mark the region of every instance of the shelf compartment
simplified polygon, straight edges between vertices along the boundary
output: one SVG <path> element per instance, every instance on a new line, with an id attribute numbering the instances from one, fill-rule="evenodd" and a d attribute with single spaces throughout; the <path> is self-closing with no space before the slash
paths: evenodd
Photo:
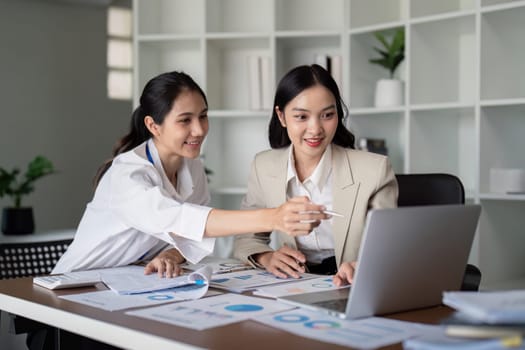
<path id="1" fill-rule="evenodd" d="M 521 0 L 481 0 L 481 4 L 482 8 L 493 7 L 506 6 L 506 5 L 510 6 L 513 4 L 519 3 L 523 3 L 523 1 Z"/>
<path id="2" fill-rule="evenodd" d="M 514 168 L 525 169 L 525 158 L 522 151 L 525 149 L 525 116 L 525 104 L 519 105 L 485 107 L 481 107 L 480 133 L 480 192 L 485 193 L 490 193 L 490 168 Z"/>
<path id="3" fill-rule="evenodd" d="M 427 173 L 431 172 L 448 173 L 458 176 L 461 180 L 467 192 L 474 192 L 476 181 L 476 162 L 474 157 L 476 153 L 475 108 L 458 108 L 459 109 L 424 110 L 411 112 L 410 121 L 410 168 L 410 173 Z"/>
<path id="4" fill-rule="evenodd" d="M 453 103 L 474 103 L 476 96 L 475 82 L 476 50 L 475 15 L 469 15 L 440 21 L 436 21 L 411 25 L 410 48 L 411 65 L 410 74 L 411 79 L 410 86 L 411 104 Z"/>
<path id="5" fill-rule="evenodd" d="M 224 0 L 220 1 L 214 0 L 206 0 L 206 31 L 209 33 L 232 32 L 270 32 L 273 28 L 273 21 L 269 20 L 273 18 L 273 9 L 271 0 Z"/>
<path id="6" fill-rule="evenodd" d="M 137 30 L 139 34 L 177 34 L 202 33 L 204 30 L 204 4 L 203 0 L 152 0 L 144 1 L 136 0 L 133 5 L 139 8 L 135 10 L 139 13 Z"/>
<path id="7" fill-rule="evenodd" d="M 516 23 L 525 23 L 525 6 L 521 7 L 494 12 L 483 13 L 481 16 L 481 97 L 483 99 L 502 99 L 525 98 L 525 69 L 523 69 L 525 60 L 525 42 L 523 39 L 523 26 Z"/>
<path id="8" fill-rule="evenodd" d="M 207 90 L 210 108 L 216 110 L 250 110 L 249 69 L 248 61 L 250 56 L 271 57 L 270 50 L 270 42 L 268 38 L 253 37 L 255 38 L 229 39 L 207 39 L 207 60 L 206 64 L 207 74 Z M 270 86 L 275 86 L 274 81 L 274 74 L 270 72 Z"/>
<path id="9" fill-rule="evenodd" d="M 350 114 L 348 122 L 348 127 L 355 136 L 357 145 L 359 138 L 385 139 L 389 158 L 393 168 L 396 173 L 404 173 L 404 149 L 405 145 L 404 124 L 404 113 L 398 112 L 391 113 L 371 114 Z"/>
<path id="10" fill-rule="evenodd" d="M 525 194 L 506 194 L 486 193 L 480 193 L 480 196 L 479 194 L 481 200 L 490 200 L 509 201 L 524 201 L 525 203 Z"/>
<path id="11" fill-rule="evenodd" d="M 188 74 L 204 89 L 205 85 L 203 68 L 204 64 L 204 57 L 202 51 L 200 40 L 174 40 L 169 42 L 165 41 L 158 42 L 154 41 L 138 42 L 139 59 L 138 62 L 138 88 L 142 89 L 148 80 L 159 74 L 170 71 L 183 71 Z"/>
<path id="12" fill-rule="evenodd" d="M 523 229 L 525 225 L 525 202 L 515 201 L 506 201 L 482 200 L 483 209 L 480 220 L 478 231 L 480 243 L 480 249 L 479 253 L 480 261 L 479 267 L 482 272 L 482 277 L 483 283 L 488 285 L 503 281 L 515 280 L 525 277 L 525 254 L 523 254 L 523 246 L 525 246 L 525 237 Z"/>
<path id="13" fill-rule="evenodd" d="M 374 107 L 364 108 L 353 108 L 349 110 L 349 113 L 354 116 L 359 115 L 363 115 L 384 114 L 391 113 L 402 112 L 405 110 L 405 106 L 400 106 L 396 107 L 386 107 L 378 108 Z"/>
<path id="14" fill-rule="evenodd" d="M 256 153 L 270 148 L 267 137 L 268 120 L 260 118 L 241 118 L 221 119 L 211 118 L 209 132 L 202 150 L 205 165 L 213 171 L 210 180 L 209 187 L 218 189 L 246 187 L 251 163 Z"/>
<path id="15" fill-rule="evenodd" d="M 268 120 L 268 123 L 272 112 L 268 110 L 209 110 L 208 113 L 209 118 L 262 118 Z"/>
<path id="16" fill-rule="evenodd" d="M 474 10 L 476 6 L 476 0 L 443 0 L 439 1 L 431 0 L 419 0 L 415 1 L 410 1 L 410 14 L 411 18 L 416 18 L 435 15 Z"/>
<path id="17" fill-rule="evenodd" d="M 327 55 L 341 55 L 340 47 L 341 45 L 341 35 L 316 35 L 310 36 L 277 37 L 276 41 L 276 73 L 279 80 L 291 69 L 299 65 L 310 65 L 314 63 L 316 55 L 320 54 Z"/>
<path id="18" fill-rule="evenodd" d="M 365 32 L 367 33 L 352 34 L 350 38 L 350 76 L 352 77 L 350 81 L 350 106 L 353 108 L 370 108 L 374 106 L 374 97 L 376 82 L 381 79 L 389 78 L 389 74 L 388 70 L 376 64 L 369 63 L 369 60 L 380 56 L 374 49 L 374 47 L 381 47 L 373 32 Z M 402 62 L 396 71 L 396 77 L 405 81 L 405 62 Z M 391 28 L 390 29 L 381 31 L 390 41 L 392 36 L 398 28 Z"/>
<path id="19" fill-rule="evenodd" d="M 393 22 L 398 22 L 406 19 L 407 7 L 408 0 L 352 0 L 350 3 L 350 27 L 352 29 L 377 25 Z"/>
<path id="20" fill-rule="evenodd" d="M 345 7 L 343 0 L 326 0 L 322 1 L 314 0 L 275 0 L 275 20 L 276 30 L 281 31 L 340 30 L 344 29 L 344 11 L 340 10 Z"/>

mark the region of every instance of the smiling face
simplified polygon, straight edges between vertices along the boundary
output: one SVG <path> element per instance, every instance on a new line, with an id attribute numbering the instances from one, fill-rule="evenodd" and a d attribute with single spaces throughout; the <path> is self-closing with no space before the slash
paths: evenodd
<path id="1" fill-rule="evenodd" d="M 207 105 L 201 94 L 195 91 L 187 90 L 179 94 L 175 100 L 169 113 L 166 115 L 162 124 L 155 124 L 154 120 L 149 116 L 145 117 L 145 122 L 152 135 L 160 157 L 163 161 L 168 160 L 172 161 L 179 158 L 197 158 L 200 154 L 200 150 L 203 142 L 208 132 L 208 128 Z"/>
<path id="2" fill-rule="evenodd" d="M 331 143 L 336 131 L 338 123 L 338 118 L 335 99 L 332 93 L 328 89 L 321 85 L 316 85 L 304 90 L 288 103 L 282 112 L 276 107 L 276 111 L 282 126 L 286 128 L 289 137 L 294 148 L 294 156 L 297 162 L 304 162 L 317 164 L 321 158 L 327 146 Z"/>

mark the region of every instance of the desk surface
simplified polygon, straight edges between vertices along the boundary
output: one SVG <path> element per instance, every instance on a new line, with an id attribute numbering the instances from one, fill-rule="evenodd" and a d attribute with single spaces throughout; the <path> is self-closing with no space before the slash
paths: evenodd
<path id="1" fill-rule="evenodd" d="M 72 294 L 106 288 L 102 287 L 79 288 L 75 290 L 51 291 L 32 284 L 32 278 L 20 278 L 0 281 L 0 309 L 113 345 L 129 349 L 186 349 L 203 348 L 226 349 L 240 348 L 261 349 L 327 349 L 348 349 L 343 347 L 301 337 L 252 321 L 247 321 L 202 331 L 198 331 L 126 315 L 123 310 L 111 312 L 60 299 L 59 295 Z M 445 307 L 438 307 L 395 314 L 388 317 L 401 320 L 428 323 L 436 323 L 441 319 L 449 315 L 452 311 Z M 384 349 L 401 349 L 401 345 L 397 344 Z"/>
<path id="2" fill-rule="evenodd" d="M 73 239 L 77 229 L 64 229 L 62 230 L 55 230 L 51 231 L 39 232 L 31 234 L 17 235 L 6 235 L 0 232 L 0 244 L 7 243 L 25 243 L 42 242 L 58 240 Z"/>

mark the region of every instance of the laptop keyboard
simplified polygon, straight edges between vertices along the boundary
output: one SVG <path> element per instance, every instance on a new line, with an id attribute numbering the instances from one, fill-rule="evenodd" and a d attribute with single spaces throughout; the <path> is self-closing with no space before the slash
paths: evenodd
<path id="1" fill-rule="evenodd" d="M 313 305 L 323 308 L 331 310 L 340 311 L 338 312 L 344 313 L 346 312 L 346 308 L 348 300 L 348 299 L 344 298 L 346 299 L 328 300 L 324 301 L 314 302 Z"/>

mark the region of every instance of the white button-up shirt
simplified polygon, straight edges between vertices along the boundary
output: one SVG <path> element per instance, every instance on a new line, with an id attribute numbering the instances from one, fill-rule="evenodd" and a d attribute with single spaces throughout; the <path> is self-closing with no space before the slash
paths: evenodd
<path id="1" fill-rule="evenodd" d="M 210 199 L 204 167 L 199 159 L 184 159 L 177 175 L 177 189 L 172 185 L 164 171 L 154 143 L 150 140 L 129 151 L 121 154 L 116 157 L 98 185 L 93 199 L 87 206 L 78 228 L 73 242 L 54 268 L 53 273 L 126 265 L 142 259 L 151 259 L 161 251 L 171 246 L 177 248 L 188 261 L 195 263 L 213 251 L 215 239 L 203 237 L 208 214 L 211 209 L 207 205 Z M 146 143 L 152 156 L 153 164 L 148 160 L 146 153 Z"/>
<path id="2" fill-rule="evenodd" d="M 295 166 L 295 162 L 293 154 L 293 145 L 290 149 L 287 174 L 287 199 L 299 196 L 308 196 L 313 203 L 324 205 L 327 209 L 331 209 L 333 200 L 332 191 L 332 152 L 330 144 L 325 151 L 317 166 L 311 175 L 301 183 L 298 178 Z M 334 255 L 334 243 L 332 225 L 332 219 L 328 220 L 323 220 L 320 225 L 316 228 L 308 235 L 296 237 L 296 242 L 298 249 L 304 253 L 308 262 L 315 263 L 319 263 L 324 259 Z"/>

